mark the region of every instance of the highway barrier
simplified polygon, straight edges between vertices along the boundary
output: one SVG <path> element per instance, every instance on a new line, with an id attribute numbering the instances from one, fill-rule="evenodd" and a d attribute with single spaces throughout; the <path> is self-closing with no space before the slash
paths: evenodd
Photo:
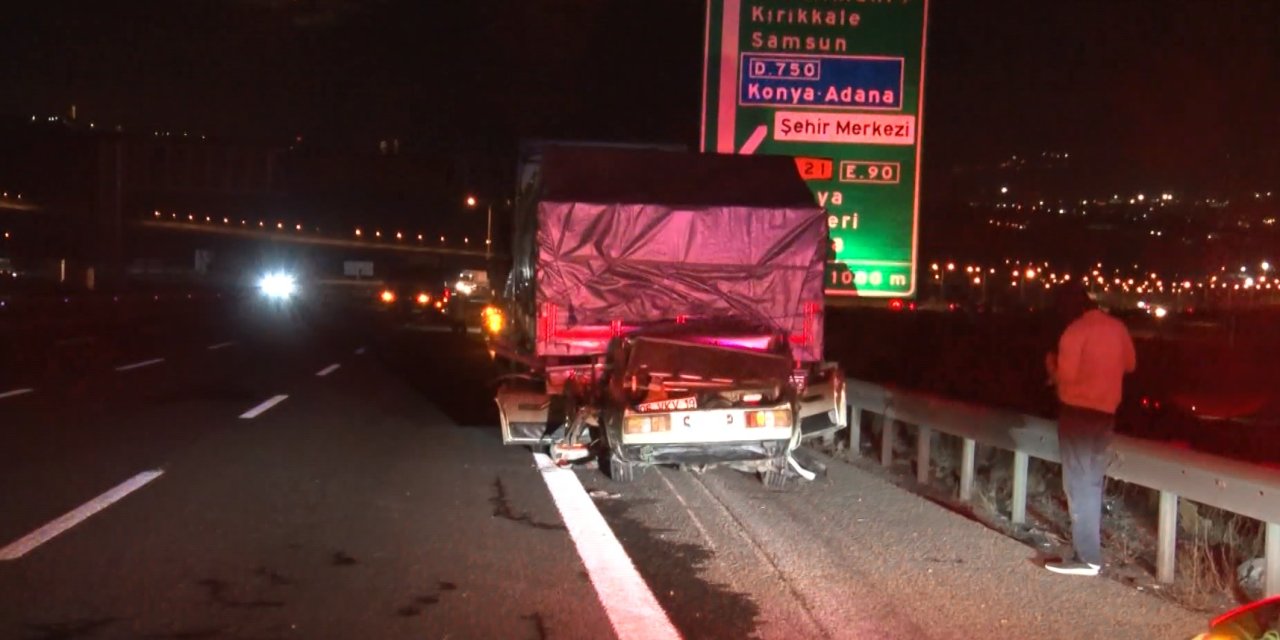
<path id="1" fill-rule="evenodd" d="M 947 433 L 962 439 L 959 497 L 963 502 L 972 499 L 976 444 L 1013 451 L 1013 490 L 1010 519 L 1015 524 L 1025 524 L 1029 457 L 1060 463 L 1056 421 L 857 380 L 847 380 L 851 451 L 859 452 L 863 412 L 884 416 L 880 447 L 880 464 L 891 465 L 897 422 L 915 426 L 917 482 L 928 483 L 933 432 Z M 1175 574 L 1178 504 L 1182 498 L 1260 520 L 1265 526 L 1265 594 L 1280 595 L 1280 470 L 1199 452 L 1164 443 L 1117 435 L 1111 447 L 1113 457 L 1107 476 L 1159 492 L 1156 579 L 1164 584 L 1173 582 Z"/>

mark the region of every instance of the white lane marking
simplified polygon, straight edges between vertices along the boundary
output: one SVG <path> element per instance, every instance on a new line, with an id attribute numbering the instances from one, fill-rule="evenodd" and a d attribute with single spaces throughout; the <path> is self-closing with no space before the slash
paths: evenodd
<path id="1" fill-rule="evenodd" d="M 69 512 L 0 550 L 0 561 L 15 560 L 126 496 L 162 475 L 163 470 L 153 470 L 140 473 L 81 506 Z"/>
<path id="2" fill-rule="evenodd" d="M 121 372 L 153 365 L 161 363 L 165 361 L 163 357 L 153 359 L 116 367 L 115 370 Z"/>
<path id="3" fill-rule="evenodd" d="M 19 388 L 8 391 L 0 392 L 0 399 L 28 394 L 34 392 L 34 388 Z"/>
<path id="4" fill-rule="evenodd" d="M 326 367 L 314 374 L 318 377 L 325 377 L 339 368 L 340 368 L 340 364 L 333 364 L 327 367 Z"/>
<path id="5" fill-rule="evenodd" d="M 681 637 L 588 495 L 573 471 L 557 467 L 544 453 L 534 453 L 535 461 L 572 538 L 602 605 L 619 640 L 648 640 L 677 639 Z"/>
<path id="6" fill-rule="evenodd" d="M 229 341 L 211 345 L 206 348 L 209 350 L 217 350 L 231 346 L 235 344 L 234 341 Z"/>
<path id="7" fill-rule="evenodd" d="M 684 509 L 710 549 L 712 553 L 716 553 L 717 549 L 708 532 L 683 497 L 657 466 L 653 469 L 670 490 Z"/>
<path id="8" fill-rule="evenodd" d="M 354 353 L 358 355 L 361 355 L 365 353 L 365 347 L 361 346 L 361 347 L 356 348 Z"/>
<path id="9" fill-rule="evenodd" d="M 272 397 L 249 410 L 239 416 L 242 419 L 252 419 L 263 413 L 288 398 L 288 395 L 281 394 Z"/>

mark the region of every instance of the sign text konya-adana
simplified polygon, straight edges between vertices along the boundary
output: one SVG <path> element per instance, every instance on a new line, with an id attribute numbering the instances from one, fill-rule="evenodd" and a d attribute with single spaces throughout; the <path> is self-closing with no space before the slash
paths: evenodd
<path id="1" fill-rule="evenodd" d="M 828 211 L 832 254 L 826 274 L 826 289 L 831 295 L 905 296 L 915 293 L 921 113 L 927 0 L 708 0 L 701 146 L 704 152 L 784 154 L 797 157 L 797 167 L 813 189 L 818 203 Z"/>

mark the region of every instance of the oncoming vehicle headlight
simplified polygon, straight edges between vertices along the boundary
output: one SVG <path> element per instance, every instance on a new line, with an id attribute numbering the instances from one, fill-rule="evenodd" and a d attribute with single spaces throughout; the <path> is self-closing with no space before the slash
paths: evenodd
<path id="1" fill-rule="evenodd" d="M 497 334 L 502 331 L 504 324 L 504 317 L 502 312 L 499 308 L 492 306 L 486 306 L 482 312 L 482 322 L 485 330 L 491 334 Z"/>
<path id="2" fill-rule="evenodd" d="M 626 416 L 624 420 L 623 431 L 626 434 L 634 434 L 660 432 L 667 432 L 671 430 L 671 418 L 670 414 L 640 414 Z"/>
<path id="3" fill-rule="evenodd" d="M 261 277 L 258 284 L 260 291 L 269 298 L 276 299 L 286 299 L 292 296 L 297 290 L 296 278 L 291 274 L 280 272 L 272 272 Z"/>

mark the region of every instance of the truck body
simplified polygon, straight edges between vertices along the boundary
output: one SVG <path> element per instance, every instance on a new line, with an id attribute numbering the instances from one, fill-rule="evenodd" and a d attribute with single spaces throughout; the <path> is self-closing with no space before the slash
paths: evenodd
<path id="1" fill-rule="evenodd" d="M 636 469 L 652 464 L 729 465 L 761 473 L 776 483 L 797 467 L 790 455 L 804 434 L 825 432 L 844 427 L 843 384 L 837 368 L 823 361 L 823 271 L 827 248 L 826 218 L 788 158 L 693 154 L 631 149 L 553 147 L 544 150 L 538 173 L 517 203 L 513 231 L 513 262 L 504 297 L 509 324 L 492 350 L 529 369 L 526 375 L 498 390 L 504 443 L 546 445 L 561 460 L 599 456 L 614 479 L 627 480 Z"/>

